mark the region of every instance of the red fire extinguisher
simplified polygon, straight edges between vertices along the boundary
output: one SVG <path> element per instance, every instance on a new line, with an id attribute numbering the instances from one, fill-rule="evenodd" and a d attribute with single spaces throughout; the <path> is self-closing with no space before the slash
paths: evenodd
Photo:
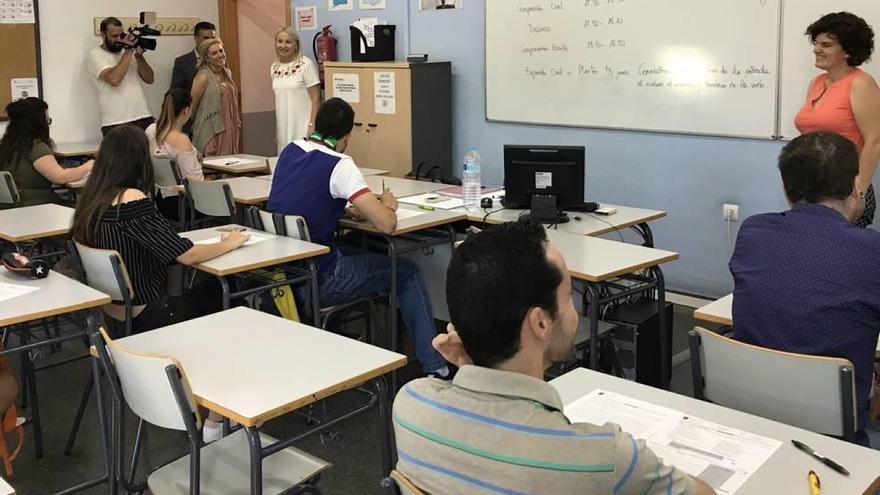
<path id="1" fill-rule="evenodd" d="M 324 87 L 324 62 L 331 61 L 337 61 L 337 41 L 332 35 L 331 26 L 328 25 L 323 27 L 321 32 L 316 34 L 313 39 L 313 52 L 319 67 L 319 76 L 322 88 Z"/>

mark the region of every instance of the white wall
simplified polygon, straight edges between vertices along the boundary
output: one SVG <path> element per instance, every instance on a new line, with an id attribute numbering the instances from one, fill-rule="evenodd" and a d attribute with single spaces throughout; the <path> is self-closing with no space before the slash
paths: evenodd
<path id="1" fill-rule="evenodd" d="M 161 16 L 196 17 L 218 24 L 217 0 L 45 0 L 40 3 L 40 21 L 44 99 L 49 105 L 53 121 L 51 136 L 57 143 L 100 139 L 100 116 L 95 87 L 86 67 L 87 52 L 101 43 L 100 37 L 93 34 L 93 18 L 111 16 L 136 16 L 140 10 L 153 9 Z M 155 81 L 146 91 L 151 112 L 158 117 L 162 96 L 169 87 L 174 58 L 193 48 L 192 36 L 160 36 L 158 49 L 145 55 L 155 71 Z"/>

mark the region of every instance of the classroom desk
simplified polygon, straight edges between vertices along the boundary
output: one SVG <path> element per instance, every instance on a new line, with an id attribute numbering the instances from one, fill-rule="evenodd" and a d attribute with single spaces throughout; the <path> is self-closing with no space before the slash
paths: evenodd
<path id="1" fill-rule="evenodd" d="M 362 167 L 358 167 L 364 177 L 371 176 L 375 176 L 388 175 L 389 171 L 385 170 L 377 169 Z M 258 179 L 271 181 L 273 176 L 272 174 L 267 174 L 254 177 Z"/>
<path id="2" fill-rule="evenodd" d="M 574 212 L 567 212 L 571 221 L 556 226 L 556 230 L 582 235 L 597 236 L 629 228 L 635 229 L 645 240 L 647 246 L 654 247 L 653 233 L 647 223 L 667 216 L 666 211 L 639 208 L 602 203 L 602 207 L 612 207 L 617 209 L 616 213 L 605 216 L 594 213 Z M 505 209 L 496 203 L 495 207 L 478 212 L 468 212 L 468 220 L 475 223 L 498 224 L 518 220 L 521 215 L 529 210 L 515 209 Z"/>
<path id="3" fill-rule="evenodd" d="M 693 314 L 694 319 L 696 320 L 719 324 L 730 327 L 733 325 L 732 312 L 732 308 L 733 294 L 731 293 L 717 300 L 703 306 L 695 310 Z M 880 359 L 880 338 L 875 351 L 875 359 Z"/>
<path id="4" fill-rule="evenodd" d="M 15 495 L 16 493 L 13 487 L 6 482 L 6 480 L 0 477 L 0 495 Z"/>
<path id="5" fill-rule="evenodd" d="M 310 258 L 329 253 L 329 247 L 284 236 L 276 236 L 265 232 L 248 229 L 251 233 L 272 238 L 249 246 L 243 246 L 214 259 L 196 265 L 192 268 L 217 276 L 221 286 L 224 310 L 229 308 L 233 297 L 240 297 L 281 286 L 305 281 L 309 281 L 313 302 L 313 316 L 318 314 L 317 270 Z M 299 275 L 279 281 L 271 281 L 259 286 L 231 293 L 228 277 L 245 272 L 282 265 L 299 260 L 307 260 L 308 270 L 299 270 Z M 181 235 L 194 241 L 207 240 L 221 235 L 217 228 L 213 227 L 181 233 Z M 291 266 L 287 270 L 294 270 Z"/>
<path id="6" fill-rule="evenodd" d="M 379 409 L 383 467 L 382 477 L 391 471 L 393 459 L 389 397 L 383 375 L 405 365 L 406 356 L 323 330 L 243 307 L 237 308 L 121 339 L 119 343 L 134 351 L 172 356 L 180 362 L 198 404 L 242 424 L 251 443 L 251 493 L 262 494 L 262 459 L 312 434 L 325 430 L 354 415 L 375 407 Z M 377 392 L 369 403 L 353 412 L 331 420 L 305 433 L 265 446 L 260 444 L 258 425 L 342 391 L 356 387 L 371 381 Z"/>
<path id="7" fill-rule="evenodd" d="M 91 141 L 87 141 L 84 142 L 56 143 L 54 154 L 62 158 L 95 157 L 100 145 L 100 141 L 95 142 Z"/>
<path id="8" fill-rule="evenodd" d="M 98 307 L 111 303 L 111 297 L 54 271 L 50 271 L 48 277 L 41 279 L 34 279 L 11 273 L 0 265 L 0 282 L 39 288 L 38 290 L 0 302 L 0 328 L 12 327 L 43 319 Z M 29 397 L 29 410 L 32 419 L 36 457 L 42 457 L 43 449 L 39 407 L 35 379 L 35 369 L 32 359 L 23 359 L 26 374 L 30 377 L 25 390 Z M 80 339 L 94 324 L 93 318 L 89 317 L 87 327 L 84 332 L 37 340 L 32 342 L 29 328 L 25 326 L 18 334 L 21 340 L 21 345 L 3 350 L 0 354 L 22 353 L 47 345 L 52 345 L 66 341 Z M 106 473 L 102 478 L 85 482 L 73 487 L 71 493 L 104 483 L 109 478 Z"/>
<path id="9" fill-rule="evenodd" d="M 432 192 L 451 186 L 446 184 L 392 177 L 385 177 L 372 175 L 363 177 L 368 186 L 374 193 L 381 194 L 383 191 L 383 183 L 386 188 L 390 189 L 395 196 L 399 198 Z"/>
<path id="10" fill-rule="evenodd" d="M 823 493 L 836 494 L 872 494 L 880 485 L 880 452 L 791 426 L 688 397 L 626 380 L 580 368 L 559 377 L 550 382 L 559 392 L 564 404 L 568 405 L 593 390 L 599 388 L 678 410 L 703 419 L 781 441 L 782 445 L 737 492 L 743 494 L 771 494 L 808 493 L 807 472 L 812 469 L 820 476 Z M 842 476 L 806 454 L 798 450 L 789 442 L 793 439 L 799 440 L 844 466 L 851 472 L 850 476 Z"/>
<path id="11" fill-rule="evenodd" d="M 53 204 L 43 204 L 39 205 L 0 210 L 0 238 L 15 243 L 68 234 L 75 209 L 64 206 Z"/>
<path id="12" fill-rule="evenodd" d="M 456 239 L 452 223 L 465 219 L 464 213 L 452 210 L 439 210 L 427 211 L 401 204 L 398 209 L 422 212 L 421 215 L 400 220 L 395 231 L 389 235 L 380 233 L 370 222 L 360 222 L 347 218 L 340 219 L 339 226 L 372 235 L 386 244 L 387 253 L 391 260 L 389 303 L 391 350 L 396 350 L 399 328 L 397 313 L 398 306 L 397 295 L 397 274 L 399 257 L 404 254 L 448 243 L 450 247 Z M 397 391 L 396 375 L 392 375 L 392 390 Z M 391 188 L 399 186 L 389 179 L 385 179 Z M 445 227 L 445 233 L 440 233 L 435 229 L 439 227 Z M 404 179 L 395 179 L 400 181 L 415 182 Z"/>
<path id="13" fill-rule="evenodd" d="M 588 236 L 571 234 L 550 229 L 547 233 L 548 238 L 559 250 L 565 259 L 569 272 L 573 279 L 585 282 L 586 288 L 584 292 L 584 307 L 589 309 L 590 333 L 590 368 L 596 369 L 598 356 L 597 343 L 599 334 L 600 306 L 631 295 L 654 289 L 657 290 L 658 315 L 663 315 L 665 308 L 665 283 L 660 265 L 678 259 L 678 253 Z M 632 274 L 641 270 L 650 270 L 652 277 L 632 277 L 636 284 L 604 297 L 600 296 L 602 284 L 620 276 Z M 659 350 L 662 382 L 666 387 L 670 364 L 666 358 L 670 344 L 667 337 L 665 318 L 659 316 Z"/>
<path id="14" fill-rule="evenodd" d="M 268 170 L 268 158 L 264 156 L 245 154 L 236 154 L 234 155 L 228 155 L 207 157 L 203 158 L 202 165 L 203 169 L 208 169 L 227 174 L 245 174 L 259 172 L 263 172 Z M 218 160 L 240 160 L 242 163 L 216 165 L 205 163 L 205 160 L 211 161 Z"/>

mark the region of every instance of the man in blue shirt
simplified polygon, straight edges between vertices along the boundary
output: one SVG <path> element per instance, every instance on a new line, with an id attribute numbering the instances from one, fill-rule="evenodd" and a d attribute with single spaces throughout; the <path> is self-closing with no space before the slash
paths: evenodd
<path id="1" fill-rule="evenodd" d="M 870 229 L 861 229 L 852 224 L 864 208 L 864 191 L 857 190 L 855 181 L 859 170 L 858 154 L 852 142 L 835 133 L 818 132 L 799 136 L 783 148 L 778 163 L 790 211 L 755 215 L 743 222 L 729 266 L 735 285 L 733 303 L 734 338 L 742 341 L 777 350 L 849 359 L 855 367 L 858 420 L 857 442 L 864 444 L 868 442 L 864 429 L 873 370 L 873 358 L 880 331 L 880 233 Z"/>
<path id="2" fill-rule="evenodd" d="M 395 230 L 397 223 L 397 201 L 388 189 L 378 196 L 371 192 L 353 159 L 344 153 L 353 130 L 354 112 L 348 103 L 338 98 L 332 98 L 320 106 L 315 119 L 316 132 L 306 138 L 289 143 L 282 151 L 276 165 L 267 207 L 273 213 L 291 214 L 303 216 L 310 231 L 312 241 L 330 247 L 331 252 L 318 258 L 320 305 L 327 306 L 344 303 L 375 292 L 388 292 L 390 288 L 391 259 L 386 255 L 372 253 L 352 248 L 335 246 L 334 236 L 339 219 L 346 213 L 372 223 L 379 231 L 389 234 Z M 409 260 L 399 259 L 397 273 L 398 301 L 402 319 L 412 338 L 417 357 L 426 373 L 446 377 L 449 372 L 444 360 L 430 344 L 436 332 L 428 295 L 417 266 Z M 346 210 L 347 203 L 354 206 Z"/>

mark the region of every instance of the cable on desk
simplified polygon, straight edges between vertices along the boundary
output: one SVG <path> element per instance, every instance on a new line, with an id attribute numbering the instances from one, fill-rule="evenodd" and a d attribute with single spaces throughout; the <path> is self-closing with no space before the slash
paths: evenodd
<path id="1" fill-rule="evenodd" d="M 486 208 L 483 208 L 483 212 L 485 213 L 481 222 L 481 228 L 485 228 L 486 226 L 486 222 L 489 216 L 493 214 L 507 209 L 506 207 L 503 207 L 497 210 L 490 210 Z"/>
<path id="2" fill-rule="evenodd" d="M 626 243 L 626 242 L 621 232 L 619 227 L 596 215 L 592 213 L 587 213 L 585 214 L 608 225 L 617 233 L 619 237 L 621 242 Z"/>

